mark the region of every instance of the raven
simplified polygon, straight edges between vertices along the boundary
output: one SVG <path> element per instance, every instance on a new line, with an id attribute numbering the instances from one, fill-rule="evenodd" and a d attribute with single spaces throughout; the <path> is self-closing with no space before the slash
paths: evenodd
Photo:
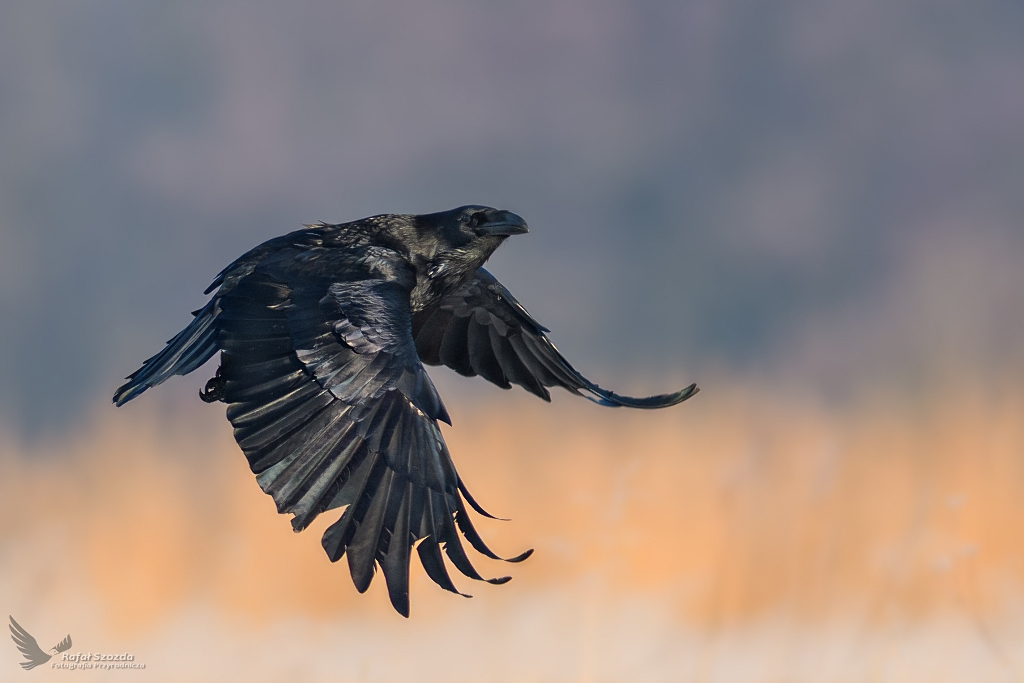
<path id="1" fill-rule="evenodd" d="M 486 546 L 467 515 L 466 503 L 483 516 L 492 517 L 475 501 L 454 468 L 437 422 L 451 420 L 422 364 L 445 365 L 466 376 L 478 375 L 507 390 L 514 383 L 550 402 L 548 387 L 559 386 L 606 406 L 660 408 L 680 403 L 697 392 L 696 384 L 671 394 L 634 399 L 603 389 L 578 373 L 546 337 L 547 331 L 482 265 L 507 237 L 528 232 L 527 223 L 515 213 L 473 205 L 426 215 L 384 214 L 344 224 L 317 223 L 261 244 L 234 261 L 217 276 L 205 293 L 217 292 L 186 327 L 117 389 L 113 401 L 118 407 L 171 376 L 192 373 L 220 350 L 220 367 L 201 393 L 204 402 L 225 401 L 234 435 L 262 489 L 272 496 L 280 513 L 291 513 L 294 531 L 302 531 L 323 511 L 344 507 L 341 517 L 323 533 L 322 544 L 332 563 L 345 555 L 358 592 L 368 589 L 377 565 L 382 569 L 392 605 L 403 617 L 409 614 L 408 579 L 411 551 L 414 547 L 428 576 L 443 589 L 459 593 L 445 567 L 441 550 L 463 575 L 499 585 L 511 577 L 484 579 L 470 563 L 458 532 L 482 555 L 502 560 Z M 532 554 L 532 549 L 505 561 L 520 562 Z"/>

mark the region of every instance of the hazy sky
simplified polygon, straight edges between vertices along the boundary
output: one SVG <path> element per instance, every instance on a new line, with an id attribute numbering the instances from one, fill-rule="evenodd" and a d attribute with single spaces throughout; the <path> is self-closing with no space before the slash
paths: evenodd
<path id="1" fill-rule="evenodd" d="M 428 212 L 476 202 L 514 210 L 529 220 L 531 235 L 511 240 L 494 259 L 493 270 L 548 328 L 577 365 L 601 377 L 693 375 L 708 367 L 793 376 L 826 389 L 869 377 L 912 383 L 939 367 L 1000 368 L 1024 358 L 1024 6 L 1015 1 L 821 0 L 666 2 L 287 2 L 173 2 L 5 0 L 0 6 L 0 419 L 32 434 L 65 426 L 182 327 L 213 275 L 234 257 L 262 240 L 314 220 L 343 221 L 382 212 Z"/>

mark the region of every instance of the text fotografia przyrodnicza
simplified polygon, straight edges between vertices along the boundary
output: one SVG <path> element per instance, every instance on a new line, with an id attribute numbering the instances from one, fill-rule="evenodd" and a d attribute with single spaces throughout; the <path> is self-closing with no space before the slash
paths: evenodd
<path id="1" fill-rule="evenodd" d="M 60 661 L 51 662 L 51 669 L 146 669 L 145 663 L 136 662 L 134 654 L 125 652 L 115 654 L 94 652 L 96 653 L 84 652 L 82 653 L 63 653 Z"/>

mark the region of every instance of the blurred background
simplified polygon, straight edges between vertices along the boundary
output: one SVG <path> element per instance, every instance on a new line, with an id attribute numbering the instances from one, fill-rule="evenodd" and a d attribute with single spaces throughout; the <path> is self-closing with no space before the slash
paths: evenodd
<path id="1" fill-rule="evenodd" d="M 1010 0 L 553 1 L 175 2 L 4 0 L 0 13 L 0 605 L 46 647 L 71 633 L 75 652 L 131 652 L 146 671 L 33 671 L 39 679 L 201 681 L 1021 681 L 1024 676 L 1024 86 L 1024 6 Z M 410 621 L 391 612 L 380 579 L 361 597 L 317 542 L 331 515 L 297 536 L 254 482 L 220 409 L 195 399 L 215 366 L 169 382 L 117 411 L 108 402 L 116 385 L 187 323 L 216 272 L 252 245 L 317 220 L 340 222 L 384 212 L 433 212 L 468 202 L 507 208 L 527 218 L 532 232 L 505 244 L 488 266 L 543 323 L 572 362 L 593 380 L 626 393 L 657 393 L 698 381 L 702 392 L 682 407 L 651 413 L 604 410 L 561 392 L 551 405 L 440 369 L 431 371 L 455 422 L 445 433 L 458 467 L 481 503 L 512 522 L 479 522 L 499 553 L 537 547 L 530 561 L 510 568 L 479 558 L 482 572 L 515 576 L 506 587 L 458 583 L 472 601 L 441 592 L 414 566 Z M 21 680 L 20 656 L 11 644 L 0 647 L 0 680 Z"/>

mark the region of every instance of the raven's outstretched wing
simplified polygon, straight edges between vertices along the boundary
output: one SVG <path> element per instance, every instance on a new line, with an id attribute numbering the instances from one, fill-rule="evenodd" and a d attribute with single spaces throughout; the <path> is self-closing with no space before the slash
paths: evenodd
<path id="1" fill-rule="evenodd" d="M 514 383 L 547 401 L 551 398 L 546 387 L 559 386 L 588 398 L 602 405 L 641 408 L 662 408 L 682 402 L 699 391 L 695 383 L 675 393 L 641 398 L 623 396 L 602 388 L 585 378 L 566 360 L 545 335 L 548 330 L 537 322 L 500 282 L 481 267 L 466 284 L 443 299 L 439 306 L 422 311 L 413 316 L 413 334 L 419 356 L 423 362 L 433 365 L 443 364 L 466 376 L 478 375 L 507 390 Z"/>
<path id="2" fill-rule="evenodd" d="M 346 555 L 353 580 L 360 593 L 368 588 L 378 563 L 384 574 L 392 604 L 402 615 L 408 616 L 408 576 L 411 548 L 415 546 L 427 574 L 443 588 L 458 593 L 445 568 L 441 550 L 464 575 L 483 580 L 468 560 L 455 527 L 479 552 L 496 559 L 473 527 L 460 494 L 483 515 L 456 472 L 436 422 L 449 418 L 418 358 L 411 333 L 408 291 L 391 282 L 372 280 L 338 283 L 305 280 L 290 282 L 288 276 L 258 268 L 219 298 L 217 343 L 221 351 L 221 379 L 234 434 L 263 490 L 273 497 L 280 512 L 293 514 L 293 529 L 302 530 L 322 511 L 345 506 L 344 514 L 325 533 L 321 541 L 332 562 Z M 509 578 L 487 579 L 502 584 Z M 528 552 L 509 561 L 524 560 Z"/>
<path id="3" fill-rule="evenodd" d="M 50 660 L 52 656 L 42 651 L 35 638 L 31 635 L 13 619 L 13 616 L 9 616 L 10 620 L 9 627 L 14 641 L 18 650 L 23 654 L 27 661 L 20 663 L 23 669 L 29 670 Z"/>
<path id="4" fill-rule="evenodd" d="M 193 313 L 194 317 L 191 323 L 169 341 L 159 353 L 145 361 L 142 367 L 127 378 L 127 382 L 116 390 L 113 401 L 119 407 L 147 389 L 158 385 L 173 375 L 186 375 L 206 363 L 217 352 L 215 319 L 218 313 L 217 298 L 213 298 L 202 308 Z"/>
<path id="5" fill-rule="evenodd" d="M 116 390 L 112 401 L 118 406 L 123 405 L 148 389 L 158 385 L 174 375 L 186 375 L 199 368 L 215 355 L 218 349 L 216 341 L 217 330 L 216 321 L 220 312 L 219 295 L 215 295 L 205 306 L 193 312 L 194 319 L 183 330 L 173 337 L 159 353 L 144 361 L 143 366 L 129 376 L 126 382 Z M 269 240 L 250 250 L 223 269 L 206 290 L 206 295 L 219 288 L 222 293 L 228 291 L 243 278 L 252 272 L 259 263 L 276 251 L 292 246 L 305 246 L 316 243 L 322 236 L 307 229 L 297 231 Z"/>

